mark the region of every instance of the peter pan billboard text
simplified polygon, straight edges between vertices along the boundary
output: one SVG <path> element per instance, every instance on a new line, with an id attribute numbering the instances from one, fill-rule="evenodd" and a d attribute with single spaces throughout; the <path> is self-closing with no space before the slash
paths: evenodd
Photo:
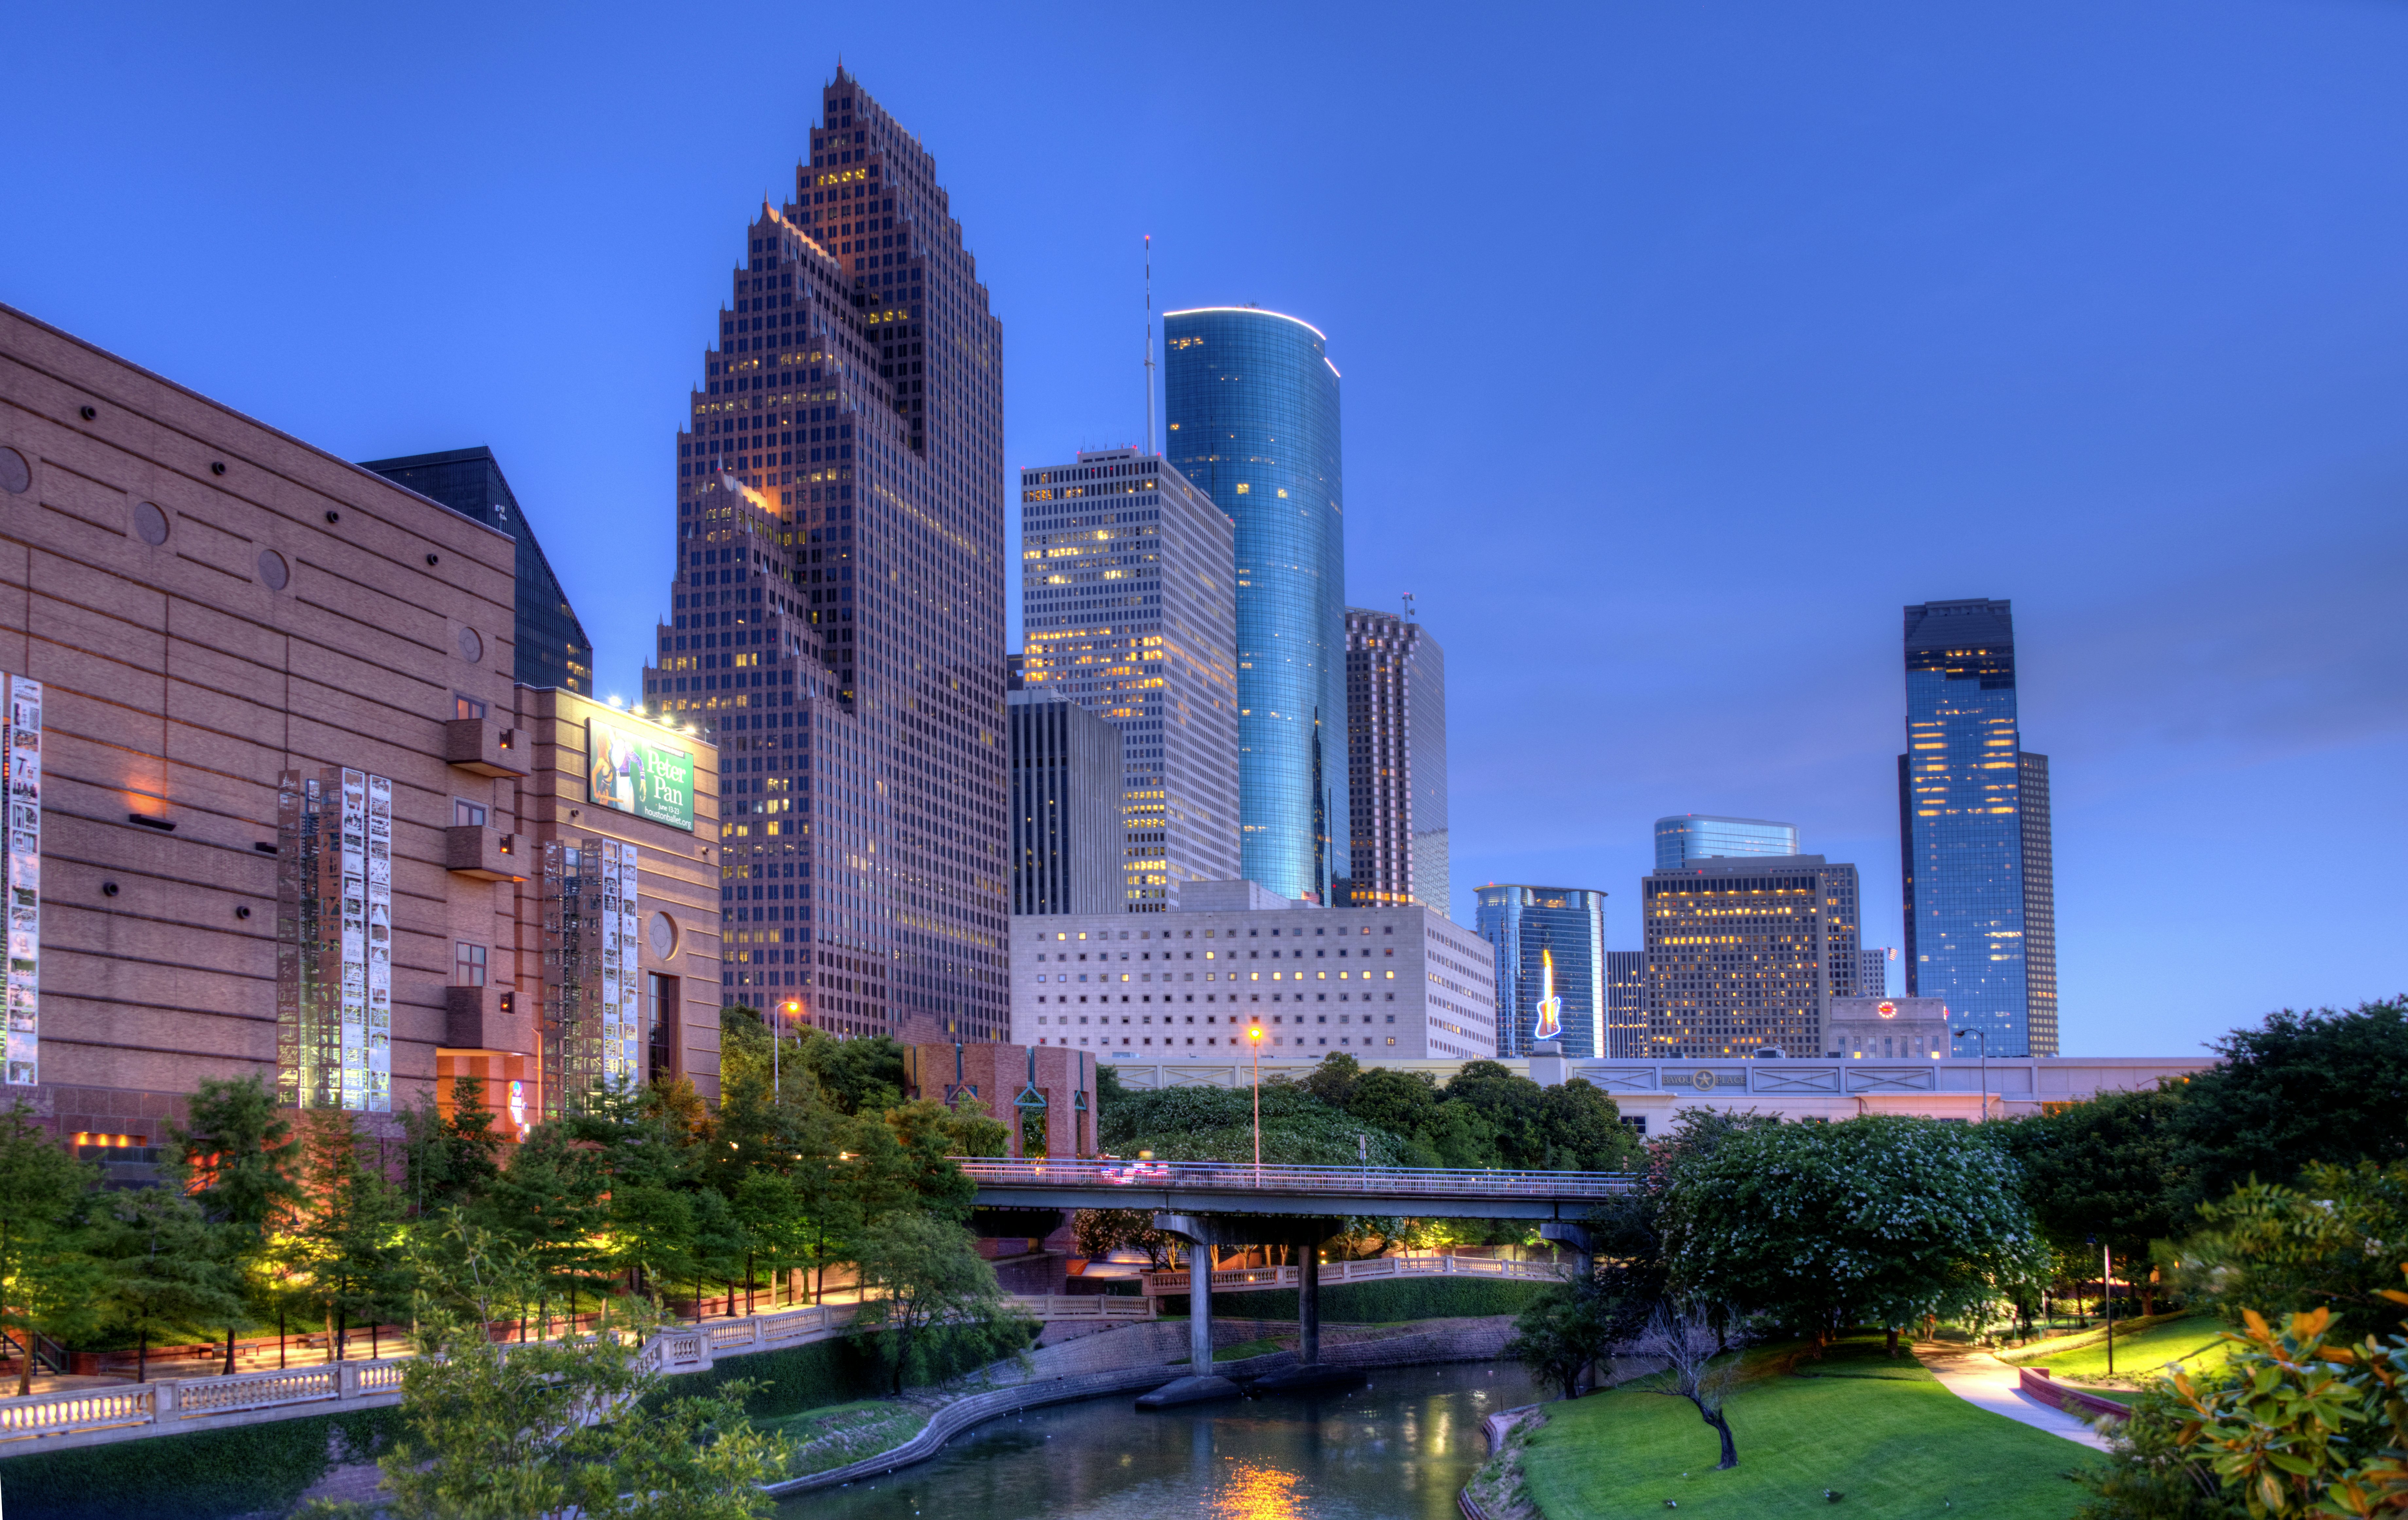
<path id="1" fill-rule="evenodd" d="M 694 760 L 691 753 L 670 748 L 644 730 L 591 718 L 588 723 L 589 796 L 593 803 L 691 832 L 694 827 Z"/>

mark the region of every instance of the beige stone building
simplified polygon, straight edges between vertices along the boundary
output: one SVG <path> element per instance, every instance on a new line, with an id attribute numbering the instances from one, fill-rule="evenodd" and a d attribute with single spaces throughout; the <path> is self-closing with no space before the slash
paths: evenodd
<path id="1" fill-rule="evenodd" d="M 10 309 L 0 307 L 0 670 L 7 677 L 8 1059 L 0 1101 L 20 1097 L 95 1153 L 149 1149 L 199 1078 L 259 1073 L 294 1101 L 390 1114 L 469 1071 L 483 1076 L 507 1130 L 574 1100 L 590 1079 L 677 1069 L 715 1092 L 719 982 L 717 759 L 698 736 L 512 679 L 514 546 L 507 536 Z"/>

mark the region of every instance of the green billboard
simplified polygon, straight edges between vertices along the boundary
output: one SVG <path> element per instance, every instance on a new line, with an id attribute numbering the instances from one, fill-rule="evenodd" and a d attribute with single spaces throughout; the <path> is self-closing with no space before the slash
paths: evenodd
<path id="1" fill-rule="evenodd" d="M 669 747 L 648 729 L 598 719 L 588 720 L 589 796 L 593 803 L 691 832 L 694 827 L 695 767 L 692 753 Z"/>

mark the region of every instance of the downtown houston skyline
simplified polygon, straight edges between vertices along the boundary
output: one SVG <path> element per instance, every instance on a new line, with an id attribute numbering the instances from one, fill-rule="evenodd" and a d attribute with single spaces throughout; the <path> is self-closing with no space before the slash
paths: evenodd
<path id="1" fill-rule="evenodd" d="M 261 15 L 39 13 L 17 37 L 36 64 L 109 53 L 124 108 L 93 118 L 65 66 L 28 70 L 10 179 L 48 220 L 0 256 L 10 302 L 356 461 L 489 446 L 591 638 L 597 693 L 628 689 L 666 605 L 662 439 L 695 375 L 696 320 L 724 299 L 731 231 L 801 157 L 824 62 L 838 50 L 934 153 L 1009 332 L 1002 465 L 1031 466 L 1139 439 L 1144 421 L 1141 235 L 1155 236 L 1155 309 L 1256 303 L 1330 333 L 1346 384 L 1347 602 L 1392 610 L 1410 590 L 1447 647 L 1455 914 L 1482 880 L 1625 885 L 1607 904 L 1609 943 L 1635 945 L 1651 819 L 1682 810 L 1794 821 L 1809 847 L 1862 865 L 1868 937 L 1897 922 L 1898 607 L 1941 598 L 2014 598 L 2025 724 L 2052 763 L 2056 889 L 2068 1052 L 2179 1049 L 2274 1006 L 2351 1002 L 2397 991 L 2396 894 L 2360 855 L 2314 902 L 2278 890 L 2304 809 L 2344 808 L 2378 843 L 2408 830 L 2387 777 L 2403 762 L 2402 631 L 2376 611 L 2404 552 L 2408 385 L 2383 358 L 2408 343 L 2408 296 L 2378 252 L 2408 235 L 2408 105 L 2393 89 L 2408 16 L 2369 9 L 2282 13 L 2218 5 L 1940 13 L 1885 7 L 1819 21 L 1744 4 L 1718 26 L 1679 12 L 1512 18 L 1480 28 L 1435 10 L 1373 35 L 1308 13 L 1295 35 L 1323 64 L 1316 90 L 1282 112 L 1228 119 L 1173 91 L 1115 108 L 1023 82 L 1112 69 L 1132 46 L 1168 46 L 1231 91 L 1280 89 L 1281 57 L 1141 17 L 1125 36 L 939 5 L 907 45 L 799 14 L 764 18 L 754 46 L 810 65 L 715 106 L 713 150 L 699 152 L 692 105 L 726 78 L 721 40 L 645 7 L 474 17 L 482 47 L 445 47 L 447 7 L 401 31 L 363 13 L 296 30 Z M 1514 72 L 1512 154 L 1437 107 L 1461 78 Z M 2269 883 L 2205 899 L 2125 890 L 2140 870 Z M 1480 345 L 1440 348 L 1471 283 L 1501 303 Z M 136 203 L 179 228 L 172 259 L 115 230 Z M 1490 208 L 1545 206 L 1543 239 L 1484 231 Z M 605 207 L 610 236 L 560 235 L 561 212 Z M 2142 651 L 2141 681 L 2099 656 Z"/>

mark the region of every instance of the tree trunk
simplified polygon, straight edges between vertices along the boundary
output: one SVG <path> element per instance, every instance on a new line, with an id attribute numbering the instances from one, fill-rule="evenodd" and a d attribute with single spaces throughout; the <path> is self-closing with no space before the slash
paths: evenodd
<path id="1" fill-rule="evenodd" d="M 1899 1349 L 1899 1326 L 1891 1326 L 1885 1328 L 1885 1354 L 1895 1358 Z"/>
<path id="2" fill-rule="evenodd" d="M 753 1253 L 749 1250 L 747 1255 L 746 1302 L 746 1313 L 748 1317 L 755 1312 L 754 1269 L 755 1264 Z"/>
<path id="3" fill-rule="evenodd" d="M 36 1333 L 28 1323 L 23 1331 L 24 1340 L 22 1366 L 17 1392 L 18 1398 L 29 1397 L 36 1341 Z"/>
<path id="4" fill-rule="evenodd" d="M 287 1335 L 286 1313 L 285 1308 L 280 1302 L 279 1312 L 279 1368 L 280 1371 L 286 1369 L 286 1348 Z"/>
<path id="5" fill-rule="evenodd" d="M 236 1327 L 230 1324 L 227 1327 L 226 1355 L 222 1376 L 233 1376 L 236 1367 Z"/>
<path id="6" fill-rule="evenodd" d="M 1726 1412 L 1718 1409 L 1708 1412 L 1701 1403 L 1699 1409 L 1702 1418 L 1716 1430 L 1720 1440 L 1721 1456 L 1717 1466 L 1717 1471 L 1735 1468 L 1738 1462 L 1734 1441 Z"/>
<path id="7" fill-rule="evenodd" d="M 137 1384 L 147 1381 L 147 1343 L 148 1334 L 147 1327 L 138 1333 L 137 1343 Z"/>

